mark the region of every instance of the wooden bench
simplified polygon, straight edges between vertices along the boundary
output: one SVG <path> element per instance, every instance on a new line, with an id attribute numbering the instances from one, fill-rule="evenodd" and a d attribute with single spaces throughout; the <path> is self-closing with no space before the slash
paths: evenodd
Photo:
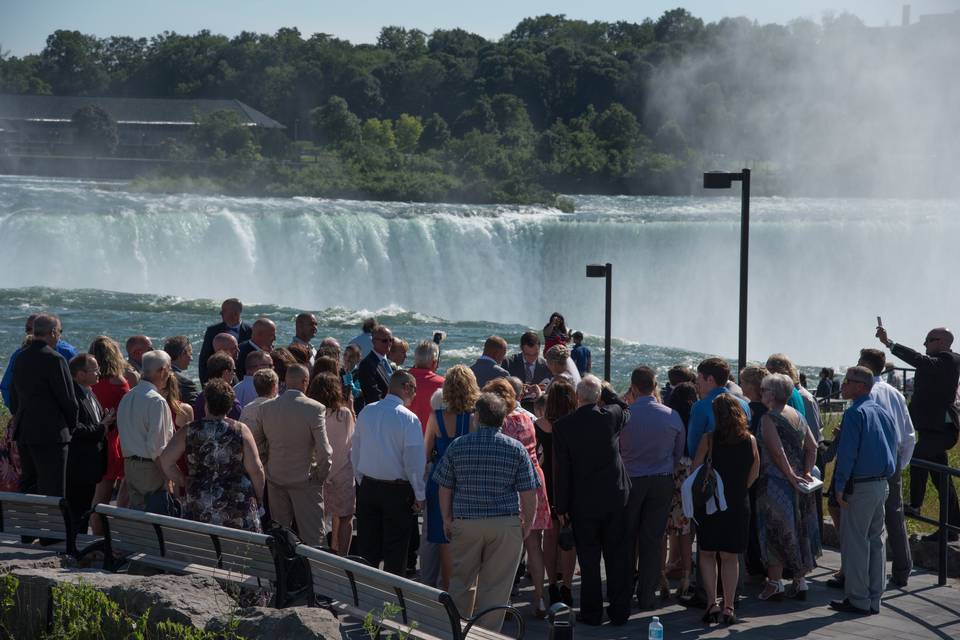
<path id="1" fill-rule="evenodd" d="M 276 542 L 271 536 L 178 518 L 101 504 L 93 511 L 104 525 L 104 568 L 113 572 L 119 567 L 118 556 L 126 561 L 140 563 L 169 573 L 205 575 L 248 588 L 274 590 L 274 605 L 281 608 L 285 603 L 285 569 L 275 548 Z"/>
<path id="2" fill-rule="evenodd" d="M 21 537 L 38 538 L 45 542 L 57 541 L 53 544 L 43 544 L 44 549 L 63 552 L 78 559 L 97 546 L 101 538 L 75 532 L 72 515 L 65 499 L 61 497 L 7 492 L 0 492 L 0 543 L 17 546 L 33 546 L 21 541 Z"/>
<path id="3" fill-rule="evenodd" d="M 431 587 L 373 568 L 365 564 L 305 545 L 296 547 L 296 554 L 306 559 L 310 567 L 312 591 L 311 602 L 326 601 L 335 609 L 362 620 L 371 612 L 385 631 L 409 632 L 410 638 L 457 640 L 502 640 L 510 637 L 475 625 L 487 614 L 502 610 L 516 619 L 518 626 L 516 639 L 523 638 L 526 623 L 515 608 L 505 605 L 483 611 L 468 619 L 462 618 L 449 594 Z M 393 605 L 400 611 L 394 620 L 381 615 L 385 604 Z"/>

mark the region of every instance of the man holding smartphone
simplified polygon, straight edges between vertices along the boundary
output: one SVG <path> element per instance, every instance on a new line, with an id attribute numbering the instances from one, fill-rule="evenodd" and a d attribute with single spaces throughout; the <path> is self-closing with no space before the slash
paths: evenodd
<path id="1" fill-rule="evenodd" d="M 908 408 L 918 437 L 913 457 L 948 466 L 947 451 L 957 444 L 960 424 L 956 403 L 958 383 L 960 379 L 960 355 L 951 350 L 954 338 L 951 331 L 943 327 L 931 329 L 924 340 L 925 355 L 889 339 L 886 330 L 881 326 L 877 326 L 876 336 L 897 357 L 915 367 L 914 391 Z M 910 466 L 910 501 L 904 510 L 907 515 L 918 514 L 925 498 L 928 470 Z M 948 484 L 948 523 L 960 524 L 960 505 L 954 485 L 951 480 Z M 926 541 L 937 541 L 944 532 L 940 531 L 922 538 Z M 929 472 L 935 486 L 939 486 L 939 473 Z M 958 537 L 956 533 L 950 532 L 947 540 L 956 541 Z"/>

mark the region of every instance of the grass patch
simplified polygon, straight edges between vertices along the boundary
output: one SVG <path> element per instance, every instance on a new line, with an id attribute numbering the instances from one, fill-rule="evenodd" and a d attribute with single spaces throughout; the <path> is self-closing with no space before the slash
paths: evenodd
<path id="1" fill-rule="evenodd" d="M 922 515 L 935 519 L 939 517 L 939 494 L 932 481 L 928 479 L 928 485 L 921 511 Z M 842 414 L 837 412 L 822 414 L 823 420 L 823 437 L 829 440 L 833 439 L 833 434 L 840 422 Z M 932 532 L 937 528 L 910 518 L 906 518 L 906 526 L 909 533 L 927 534 Z M 910 476 L 909 467 L 902 471 L 902 493 L 905 504 L 909 499 L 910 491 Z M 960 467 L 960 449 L 955 447 L 948 452 L 949 466 L 956 468 Z M 835 466 L 831 462 L 827 467 L 824 479 L 825 486 L 829 486 Z M 824 494 L 824 514 L 828 513 L 826 505 L 827 498 Z"/>

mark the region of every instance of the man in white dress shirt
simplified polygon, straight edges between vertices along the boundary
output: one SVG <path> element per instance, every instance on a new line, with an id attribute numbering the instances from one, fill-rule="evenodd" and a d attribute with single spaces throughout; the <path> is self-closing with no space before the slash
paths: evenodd
<path id="1" fill-rule="evenodd" d="M 911 460 L 916 441 L 915 432 L 904 396 L 894 387 L 881 379 L 885 364 L 885 353 L 879 349 L 865 348 L 861 350 L 858 366 L 863 366 L 871 370 L 874 376 L 874 383 L 869 396 L 889 413 L 895 426 L 898 446 L 896 472 L 888 479 L 889 491 L 885 504 L 885 524 L 892 557 L 891 583 L 899 587 L 906 587 L 912 567 L 912 560 L 908 536 L 905 525 L 901 491 L 901 470 L 907 466 Z"/>
<path id="2" fill-rule="evenodd" d="M 155 350 L 144 353 L 142 357 L 142 376 L 140 382 L 123 397 L 118 407 L 117 424 L 121 447 L 124 455 L 124 471 L 130 507 L 136 509 L 144 508 L 146 494 L 165 487 L 166 479 L 157 460 L 166 445 L 174 435 L 173 418 L 169 407 L 158 389 L 163 387 L 171 373 L 171 359 L 165 351 Z"/>
<path id="3" fill-rule="evenodd" d="M 422 511 L 425 498 L 425 453 L 420 420 L 407 407 L 416 393 L 416 379 L 408 372 L 401 370 L 393 373 L 386 398 L 365 406 L 358 416 L 353 439 L 351 458 L 358 484 L 357 519 L 359 551 L 371 566 L 379 567 L 382 560 L 384 570 L 399 576 L 404 576 L 407 561 L 407 554 L 413 523 L 411 511 Z"/>

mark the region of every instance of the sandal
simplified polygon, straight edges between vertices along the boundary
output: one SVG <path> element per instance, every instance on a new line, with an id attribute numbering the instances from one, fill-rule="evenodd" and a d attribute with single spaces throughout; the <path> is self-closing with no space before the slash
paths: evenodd
<path id="1" fill-rule="evenodd" d="M 808 586 L 805 579 L 801 577 L 799 580 L 795 580 L 788 585 L 785 590 L 784 593 L 788 598 L 806 601 Z"/>
<path id="2" fill-rule="evenodd" d="M 784 592 L 784 588 L 782 582 L 778 580 L 776 581 L 767 580 L 764 585 L 764 588 L 758 596 L 759 600 L 766 601 L 768 600 L 777 601 L 781 600 Z"/>
<path id="3" fill-rule="evenodd" d="M 534 616 L 538 619 L 545 619 L 547 612 L 543 598 L 539 598 L 534 609 Z"/>
<path id="4" fill-rule="evenodd" d="M 722 619 L 724 625 L 730 625 L 735 624 L 739 621 L 736 616 L 732 607 L 724 607 Z"/>
<path id="5" fill-rule="evenodd" d="M 720 618 L 721 613 L 721 609 L 718 604 L 714 603 L 709 607 L 701 618 L 703 623 L 707 624 L 718 623 Z"/>

